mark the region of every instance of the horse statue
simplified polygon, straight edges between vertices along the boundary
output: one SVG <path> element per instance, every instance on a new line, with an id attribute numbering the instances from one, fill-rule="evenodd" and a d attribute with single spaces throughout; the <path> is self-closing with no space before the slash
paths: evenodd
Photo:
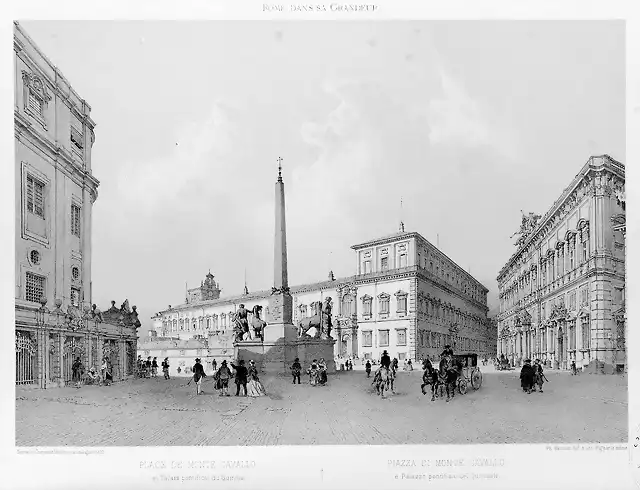
<path id="1" fill-rule="evenodd" d="M 322 313 L 322 303 L 318 301 L 311 304 L 314 307 L 315 313 L 310 316 L 302 318 L 299 322 L 298 327 L 298 338 L 312 338 L 307 332 L 313 328 L 315 328 L 315 334 L 313 338 L 320 338 L 322 331 L 323 314 Z"/>
<path id="2" fill-rule="evenodd" d="M 252 310 L 252 317 L 251 324 L 254 331 L 254 339 L 260 339 L 260 341 L 264 341 L 264 327 L 268 324 L 260 318 L 260 314 L 262 310 L 262 306 L 258 305 L 255 305 Z"/>

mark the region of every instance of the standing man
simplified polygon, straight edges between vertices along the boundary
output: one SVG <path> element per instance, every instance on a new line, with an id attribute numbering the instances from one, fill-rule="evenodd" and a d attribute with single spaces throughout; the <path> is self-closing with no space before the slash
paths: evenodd
<path id="1" fill-rule="evenodd" d="M 168 357 L 166 357 L 162 363 L 162 368 L 165 381 L 166 380 L 170 379 L 169 374 L 169 364 Z"/>
<path id="2" fill-rule="evenodd" d="M 196 358 L 194 366 L 192 367 L 193 375 L 193 379 L 196 385 L 196 394 L 199 395 L 202 393 L 201 386 L 203 378 L 206 377 L 203 366 L 202 366 L 200 358 Z"/>
<path id="3" fill-rule="evenodd" d="M 296 380 L 297 378 L 298 384 L 301 384 L 300 377 L 302 368 L 298 358 L 295 358 L 295 359 L 291 368 L 293 379 L 293 384 L 296 384 Z"/>
<path id="4" fill-rule="evenodd" d="M 371 364 L 369 360 L 367 359 L 365 366 L 365 370 L 368 378 L 370 377 L 371 369 Z"/>
<path id="5" fill-rule="evenodd" d="M 244 396 L 247 397 L 247 383 L 248 371 L 244 364 L 245 364 L 244 360 L 240 360 L 238 366 L 231 364 L 232 368 L 236 370 L 235 377 L 235 381 L 237 388 L 236 392 L 236 396 L 239 396 L 240 390 L 240 386 L 242 386 L 244 391 Z"/>

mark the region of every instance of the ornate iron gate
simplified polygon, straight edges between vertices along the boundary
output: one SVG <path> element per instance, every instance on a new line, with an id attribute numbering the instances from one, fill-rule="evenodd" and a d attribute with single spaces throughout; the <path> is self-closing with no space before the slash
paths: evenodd
<path id="1" fill-rule="evenodd" d="M 83 350 L 83 346 L 77 337 L 66 337 L 63 349 L 63 378 L 65 385 L 72 381 L 72 369 L 73 363 L 76 357 L 82 357 Z"/>
<path id="2" fill-rule="evenodd" d="M 36 383 L 37 361 L 37 343 L 30 333 L 17 331 L 15 341 L 16 363 L 16 384 L 21 385 L 32 384 Z"/>

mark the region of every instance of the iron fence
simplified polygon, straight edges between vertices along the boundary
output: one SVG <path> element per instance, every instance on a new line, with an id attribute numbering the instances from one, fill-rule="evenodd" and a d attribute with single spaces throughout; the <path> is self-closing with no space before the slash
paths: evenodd
<path id="1" fill-rule="evenodd" d="M 21 385 L 36 384 L 37 362 L 37 343 L 35 338 L 33 338 L 30 332 L 17 331 L 15 342 L 16 364 L 16 384 Z"/>

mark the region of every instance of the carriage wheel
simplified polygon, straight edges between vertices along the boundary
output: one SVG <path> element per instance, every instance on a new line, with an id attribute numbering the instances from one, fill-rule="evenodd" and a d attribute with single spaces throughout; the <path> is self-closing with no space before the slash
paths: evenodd
<path id="1" fill-rule="evenodd" d="M 466 394 L 467 390 L 467 382 L 465 378 L 461 378 L 458 383 L 458 387 L 459 393 L 463 395 Z"/>
<path id="2" fill-rule="evenodd" d="M 482 381 L 482 374 L 480 370 L 479 369 L 475 369 L 472 374 L 471 377 L 471 384 L 474 389 L 477 390 L 481 387 Z"/>

